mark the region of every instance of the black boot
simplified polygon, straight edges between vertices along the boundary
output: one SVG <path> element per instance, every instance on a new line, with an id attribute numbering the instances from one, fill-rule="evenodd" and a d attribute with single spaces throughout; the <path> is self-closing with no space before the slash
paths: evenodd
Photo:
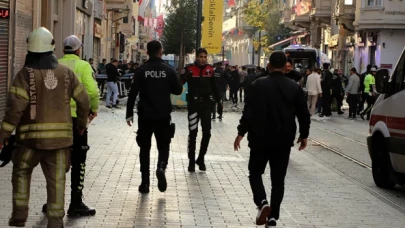
<path id="1" fill-rule="evenodd" d="M 202 155 L 200 154 L 196 161 L 196 163 L 199 167 L 199 170 L 204 171 L 206 171 L 206 167 L 204 159 L 204 155 Z"/>
<path id="2" fill-rule="evenodd" d="M 140 193 L 149 193 L 149 182 L 145 182 L 143 180 L 142 182 L 138 189 Z"/>
<path id="3" fill-rule="evenodd" d="M 149 177 L 149 171 L 145 172 L 142 172 L 142 180 L 141 184 L 138 189 L 140 193 L 149 193 L 149 188 L 150 184 Z"/>
<path id="4" fill-rule="evenodd" d="M 71 202 L 68 210 L 67 213 L 70 216 L 85 216 L 94 215 L 96 214 L 96 210 L 94 208 L 90 208 L 83 203 L 82 198 L 82 193 L 81 191 L 71 192 Z"/>
<path id="5" fill-rule="evenodd" d="M 195 157 L 194 159 L 189 159 L 188 171 L 191 172 L 195 172 L 195 159 L 194 161 Z"/>
<path id="6" fill-rule="evenodd" d="M 166 166 L 166 162 L 159 162 L 158 167 L 156 171 L 156 175 L 158 180 L 158 188 L 160 192 L 165 192 L 167 188 L 167 183 L 165 175 Z"/>
<path id="7" fill-rule="evenodd" d="M 201 142 L 199 155 L 196 161 L 196 163 L 199 167 L 199 170 L 204 171 L 206 171 L 205 158 L 204 160 L 205 155 L 207 152 L 210 139 L 211 135 L 210 133 L 203 133 L 202 139 Z"/>
<path id="8" fill-rule="evenodd" d="M 188 156 L 189 160 L 188 171 L 191 172 L 195 172 L 195 159 L 196 141 L 196 132 L 195 132 L 190 133 L 188 144 Z"/>

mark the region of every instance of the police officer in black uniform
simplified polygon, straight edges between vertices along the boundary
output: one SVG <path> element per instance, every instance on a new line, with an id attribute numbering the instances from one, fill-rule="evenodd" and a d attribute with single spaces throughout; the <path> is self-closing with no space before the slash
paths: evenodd
<path id="1" fill-rule="evenodd" d="M 161 192 L 165 191 L 167 187 L 165 172 L 168 162 L 171 139 L 174 135 L 174 124 L 171 123 L 172 104 L 171 103 L 170 94 L 180 95 L 183 88 L 175 71 L 161 59 L 163 52 L 162 44 L 158 41 L 154 40 L 147 43 L 147 51 L 149 58 L 142 66 L 136 69 L 128 98 L 126 116 L 127 123 L 130 127 L 133 121 L 135 100 L 139 91 L 140 99 L 138 105 L 138 128 L 136 140 L 140 148 L 140 169 L 142 176 L 142 182 L 139 188 L 139 192 L 148 194 L 150 185 L 149 178 L 150 154 L 152 133 L 154 134 L 157 142 L 158 154 L 159 152 L 156 174 L 158 181 L 158 187 Z"/>
<path id="2" fill-rule="evenodd" d="M 188 172 L 195 172 L 195 164 L 197 164 L 202 172 L 206 170 L 204 158 L 207 151 L 211 134 L 211 107 L 213 99 L 218 103 L 222 103 L 219 96 L 214 75 L 214 69 L 212 65 L 207 64 L 207 52 L 203 47 L 196 50 L 196 60 L 194 64 L 183 69 L 180 77 L 182 84 L 188 83 L 187 106 L 188 104 L 189 135 L 188 140 L 188 153 L 189 161 Z M 198 129 L 198 123 L 200 119 L 203 134 L 202 137 L 199 156 L 195 161 L 196 140 Z"/>

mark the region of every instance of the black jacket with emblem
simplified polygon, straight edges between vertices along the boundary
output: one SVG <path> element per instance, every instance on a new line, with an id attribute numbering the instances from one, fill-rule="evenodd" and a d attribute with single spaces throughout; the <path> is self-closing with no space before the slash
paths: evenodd
<path id="1" fill-rule="evenodd" d="M 193 97 L 198 97 L 204 99 L 213 96 L 217 102 L 220 102 L 219 94 L 214 75 L 214 67 L 208 64 L 204 65 L 199 65 L 195 64 L 185 67 L 180 77 L 182 84 L 188 83 L 188 96 Z"/>
<path id="2" fill-rule="evenodd" d="M 128 98 L 126 116 L 127 121 L 133 120 L 134 112 L 134 107 L 136 98 L 139 92 L 140 100 L 138 106 L 138 115 L 140 118 L 155 119 L 165 119 L 169 118 L 172 111 L 172 106 L 170 94 L 179 95 L 181 94 L 183 88 L 175 71 L 160 58 L 151 58 L 143 65 L 136 69 Z"/>

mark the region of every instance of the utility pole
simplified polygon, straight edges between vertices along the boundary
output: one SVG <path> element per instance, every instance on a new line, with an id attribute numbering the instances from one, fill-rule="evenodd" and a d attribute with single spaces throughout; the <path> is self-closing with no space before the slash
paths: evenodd
<path id="1" fill-rule="evenodd" d="M 254 45 L 254 35 L 255 31 L 253 31 L 252 38 L 252 65 L 254 65 L 255 55 L 255 51 L 254 48 L 255 50 Z"/>
<path id="2" fill-rule="evenodd" d="M 225 50 L 223 45 L 222 47 L 222 62 L 224 62 L 225 56 Z"/>
<path id="3" fill-rule="evenodd" d="M 196 46 L 195 50 L 197 50 L 201 45 L 201 33 L 202 15 L 202 0 L 197 0 L 197 14 L 196 31 Z"/>

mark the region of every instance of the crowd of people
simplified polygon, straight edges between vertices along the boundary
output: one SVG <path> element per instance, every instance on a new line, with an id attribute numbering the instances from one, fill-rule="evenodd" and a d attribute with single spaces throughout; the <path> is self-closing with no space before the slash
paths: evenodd
<path id="1" fill-rule="evenodd" d="M 349 76 L 344 75 L 342 69 L 330 69 L 330 63 L 323 64 L 321 68 L 313 68 L 309 67 L 303 70 L 299 68 L 294 69 L 292 60 L 287 58 L 285 73 L 286 77 L 296 82 L 304 90 L 311 116 L 312 119 L 330 119 L 333 108 L 339 116 L 344 114 L 343 105 L 345 97 L 349 107 L 347 119 L 355 120 L 358 116 L 363 120 L 369 120 L 372 107 L 378 95 L 375 88 L 375 81 L 374 77 L 378 69 L 377 66 L 368 65 L 366 72 L 359 74 L 356 68 L 349 69 Z M 224 101 L 228 100 L 226 95 L 227 91 L 232 104 L 232 108 L 236 110 L 238 103 L 238 92 L 239 94 L 239 102 L 243 101 L 253 81 L 260 77 L 268 75 L 268 71 L 262 67 L 253 68 L 225 65 L 225 67 L 220 63 L 215 64 L 215 74 L 217 86 Z M 213 104 L 212 114 L 212 118 L 215 119 L 218 106 Z M 217 117 L 222 120 L 222 113 Z"/>

